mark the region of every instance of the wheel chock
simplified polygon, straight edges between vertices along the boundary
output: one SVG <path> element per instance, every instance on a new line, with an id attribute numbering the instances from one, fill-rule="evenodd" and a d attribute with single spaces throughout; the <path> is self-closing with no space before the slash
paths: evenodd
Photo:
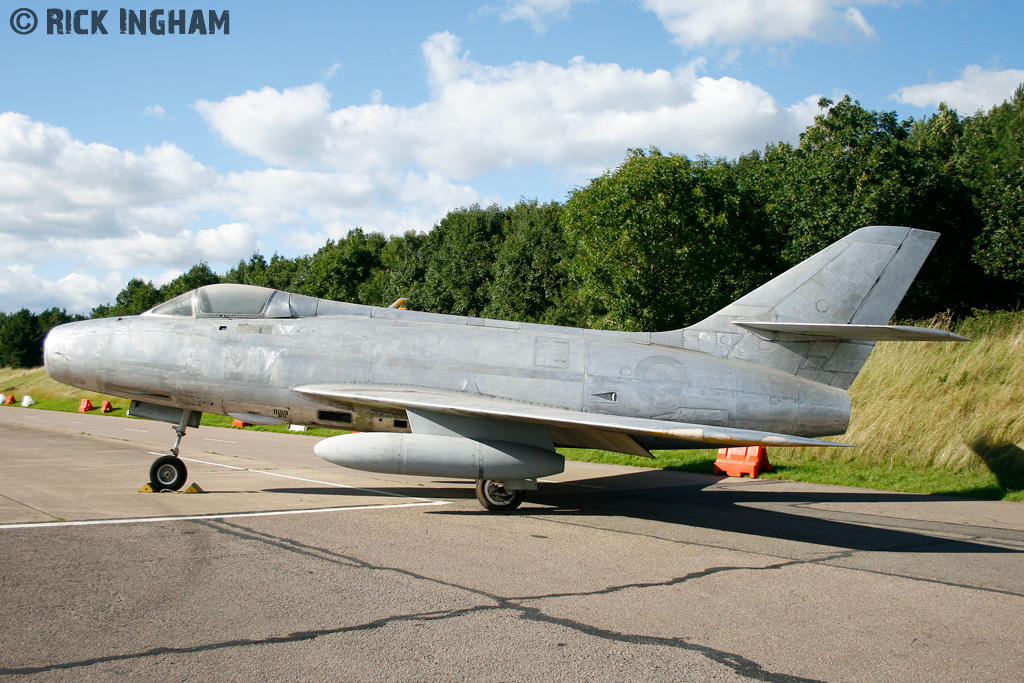
<path id="1" fill-rule="evenodd" d="M 197 483 L 192 483 L 189 487 L 181 491 L 175 491 L 168 489 L 157 490 L 152 487 L 151 483 L 147 483 L 141 487 L 138 492 L 143 493 L 182 493 L 187 494 L 206 493 Z"/>
<path id="2" fill-rule="evenodd" d="M 84 413 L 91 411 L 95 409 L 90 400 L 86 398 L 87 399 L 81 399 L 79 407 L 77 412 Z"/>
<path id="3" fill-rule="evenodd" d="M 719 449 L 717 459 L 714 464 L 714 474 L 724 474 L 730 477 L 740 477 L 744 474 L 748 474 L 752 479 L 757 477 L 761 471 L 771 471 L 772 468 L 767 458 L 766 448 L 762 446 L 752 446 L 748 447 L 736 447 Z"/>
<path id="4" fill-rule="evenodd" d="M 108 400 L 104 400 L 101 405 L 101 413 L 109 413 L 113 410 L 111 402 Z"/>

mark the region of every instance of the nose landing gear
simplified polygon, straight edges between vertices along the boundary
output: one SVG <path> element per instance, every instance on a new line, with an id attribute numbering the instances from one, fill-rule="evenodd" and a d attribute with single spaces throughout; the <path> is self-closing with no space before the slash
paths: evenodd
<path id="1" fill-rule="evenodd" d="M 183 487 L 187 478 L 187 469 L 184 463 L 179 457 L 179 447 L 182 439 L 186 432 L 187 425 L 193 418 L 193 411 L 183 411 L 179 422 L 175 429 L 176 437 L 173 447 L 169 451 L 170 455 L 161 456 L 154 461 L 150 469 L 150 484 L 155 491 L 167 490 L 177 491 Z"/>

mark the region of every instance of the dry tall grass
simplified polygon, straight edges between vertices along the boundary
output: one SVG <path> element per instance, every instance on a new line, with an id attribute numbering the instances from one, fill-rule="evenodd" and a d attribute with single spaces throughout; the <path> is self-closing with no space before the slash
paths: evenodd
<path id="1" fill-rule="evenodd" d="M 852 418 L 848 431 L 838 440 L 863 446 L 858 449 L 814 449 L 814 457 L 940 468 L 953 471 L 979 471 L 987 468 L 1024 476 L 1024 418 L 1024 314 L 998 313 L 971 318 L 957 326 L 957 331 L 975 340 L 966 343 L 879 342 L 851 389 Z"/>
<path id="2" fill-rule="evenodd" d="M 111 397 L 93 392 L 88 392 L 59 383 L 49 378 L 43 367 L 38 368 L 22 369 L 0 368 L 0 393 L 15 395 L 19 400 L 25 395 L 30 395 L 36 400 L 42 399 L 63 400 L 78 400 L 87 398 L 94 402 L 108 399 Z"/>

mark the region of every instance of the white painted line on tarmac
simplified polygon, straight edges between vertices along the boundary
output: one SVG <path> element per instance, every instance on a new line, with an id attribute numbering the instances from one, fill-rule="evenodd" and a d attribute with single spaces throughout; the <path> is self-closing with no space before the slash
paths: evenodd
<path id="1" fill-rule="evenodd" d="M 239 442 L 235 441 L 225 440 L 220 439 L 208 438 L 204 438 L 205 442 L 206 441 L 225 443 L 232 444 L 236 444 Z"/>
<path id="2" fill-rule="evenodd" d="M 340 488 L 371 493 L 381 495 L 404 498 L 423 501 L 428 499 L 400 494 L 374 489 L 364 488 L 332 482 L 310 479 L 263 470 L 245 468 L 217 463 L 182 457 L 181 459 L 186 461 L 215 466 L 236 470 L 243 470 L 264 475 Z M 150 452 L 150 454 L 161 455 L 161 454 Z"/>
<path id="3" fill-rule="evenodd" d="M 334 512 L 357 511 L 440 505 L 448 504 L 448 501 L 424 501 L 426 502 L 400 503 L 385 505 L 373 505 L 276 511 L 179 516 L 72 521 L 0 524 L 0 530 L 11 529 L 48 528 L 148 523 L 154 523 L 180 521 L 213 520 L 254 517 L 279 516 Z"/>
<path id="4" fill-rule="evenodd" d="M 234 466 L 218 463 L 214 463 L 191 458 L 182 457 L 180 459 L 192 462 L 214 466 L 223 467 L 228 469 L 239 470 L 245 470 L 248 468 Z M 155 452 L 150 452 L 150 454 L 157 455 L 163 455 Z M 258 471 L 257 469 L 252 471 Z"/>
<path id="5" fill-rule="evenodd" d="M 136 432 L 143 433 L 148 433 L 148 430 L 144 430 L 129 428 L 125 428 L 126 431 Z"/>

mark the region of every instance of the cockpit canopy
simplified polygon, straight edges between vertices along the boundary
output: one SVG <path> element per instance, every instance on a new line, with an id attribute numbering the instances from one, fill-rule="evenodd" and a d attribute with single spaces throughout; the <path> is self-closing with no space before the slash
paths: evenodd
<path id="1" fill-rule="evenodd" d="M 147 311 L 145 315 L 173 316 L 207 318 L 291 318 L 316 316 L 320 299 L 267 288 L 248 285 L 226 283 L 205 286 L 180 295 Z"/>

